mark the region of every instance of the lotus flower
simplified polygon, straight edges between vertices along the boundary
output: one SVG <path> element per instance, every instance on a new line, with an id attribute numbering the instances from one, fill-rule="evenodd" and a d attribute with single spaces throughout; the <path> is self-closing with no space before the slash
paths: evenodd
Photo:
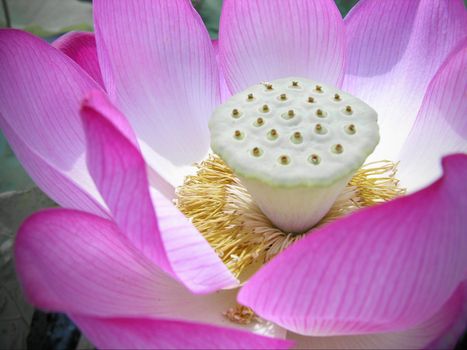
<path id="1" fill-rule="evenodd" d="M 16 268 L 28 300 L 39 308 L 67 313 L 98 348 L 418 348 L 447 345 L 438 341 L 448 334 L 453 342 L 466 325 L 464 284 L 467 270 L 466 200 L 467 156 L 446 154 L 467 151 L 466 103 L 467 17 L 462 1 L 361 1 L 343 21 L 332 0 L 224 1 L 219 42 L 211 43 L 207 31 L 189 1 L 124 1 L 94 0 L 95 33 L 71 33 L 52 45 L 21 31 L 4 29 L 0 33 L 0 125 L 18 158 L 40 188 L 65 209 L 53 209 L 34 214 L 20 227 L 15 246 Z M 186 165 L 203 158 L 209 150 L 208 118 L 222 99 L 258 82 L 289 76 L 302 76 L 339 87 L 369 103 L 379 113 L 381 142 L 373 157 L 400 161 L 400 179 L 410 194 L 384 204 L 364 209 L 317 229 L 270 261 L 242 286 L 192 224 L 172 203 L 175 186 L 186 173 Z M 222 314 L 238 302 L 253 309 L 258 319 L 246 325 L 232 322 Z"/>

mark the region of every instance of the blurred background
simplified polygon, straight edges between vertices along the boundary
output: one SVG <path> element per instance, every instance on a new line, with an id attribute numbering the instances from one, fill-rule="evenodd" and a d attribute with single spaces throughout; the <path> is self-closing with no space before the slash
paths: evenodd
<path id="1" fill-rule="evenodd" d="M 14 271 L 11 252 L 15 233 L 21 222 L 33 212 L 43 208 L 56 205 L 38 189 L 19 164 L 0 131 L 0 349 L 88 349 L 93 347 L 65 315 L 59 314 L 49 314 L 33 309 L 23 298 Z M 91 0 L 0 0 L 0 27 L 11 27 L 26 30 L 51 42 L 66 32 L 74 30 L 93 31 L 92 10 Z M 220 13 L 223 0 L 193 0 L 193 4 L 201 16 L 212 38 L 217 38 Z M 359 0 L 334 0 L 343 18 Z"/>

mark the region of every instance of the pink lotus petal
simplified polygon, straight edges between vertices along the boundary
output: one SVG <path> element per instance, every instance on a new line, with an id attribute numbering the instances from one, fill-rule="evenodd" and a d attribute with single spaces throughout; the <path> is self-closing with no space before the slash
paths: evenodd
<path id="1" fill-rule="evenodd" d="M 426 345 L 425 349 L 435 350 L 433 349 L 454 349 L 457 342 L 459 342 L 465 333 L 467 326 L 467 280 L 464 280 L 460 288 L 463 294 L 464 302 L 458 308 L 460 315 L 445 331 L 427 346 Z"/>
<path id="2" fill-rule="evenodd" d="M 184 0 L 156 1 L 149 0 L 125 1 L 97 0 L 94 4 L 94 8 L 97 48 L 105 85 L 112 99 L 123 113 L 127 116 L 137 135 L 157 152 L 177 165 L 190 164 L 203 158 L 207 153 L 209 146 L 209 135 L 207 122 L 213 109 L 219 101 L 219 84 L 217 67 L 212 46 L 207 31 L 200 18 L 189 2 Z"/>
<path id="3" fill-rule="evenodd" d="M 79 115 L 79 107 L 82 98 L 88 90 L 98 88 L 97 84 L 74 62 L 39 38 L 18 30 L 0 30 L 0 125 L 2 130 L 18 158 L 39 187 L 61 206 L 80 209 L 106 216 L 106 208 L 87 170 L 84 160 L 84 135 Z"/>
<path id="4" fill-rule="evenodd" d="M 467 13 L 461 0 L 441 1 L 404 1 L 382 0 L 375 1 L 361 0 L 345 19 L 347 33 L 349 54 L 343 88 L 361 98 L 378 112 L 381 135 L 381 142 L 373 155 L 373 159 L 395 159 L 411 128 L 421 104 L 426 89 L 430 81 L 451 50 L 467 35 Z"/>
<path id="5" fill-rule="evenodd" d="M 441 176 L 442 172 L 440 158 L 450 153 L 462 152 L 467 153 L 467 105 L 466 101 L 467 83 L 467 39 L 449 55 L 431 82 L 427 90 L 420 110 L 416 120 L 399 156 L 400 162 L 398 177 L 406 187 L 412 191 L 424 187 Z"/>
<path id="6" fill-rule="evenodd" d="M 72 319 L 93 343 L 97 348 L 114 349 L 289 349 L 293 343 L 285 340 L 265 337 L 242 331 L 209 325 L 167 320 L 143 319 L 102 319 L 79 316 L 74 315 Z"/>
<path id="7" fill-rule="evenodd" d="M 220 60 L 227 84 L 232 92 L 236 93 L 260 82 L 290 76 L 301 76 L 339 86 L 344 72 L 345 50 L 344 28 L 341 16 L 333 1 L 321 0 L 280 0 L 270 1 L 256 0 L 246 1 L 224 0 L 219 32 Z"/>
<path id="8" fill-rule="evenodd" d="M 104 86 L 98 60 L 94 34 L 90 32 L 68 32 L 60 37 L 51 44 L 72 59 L 98 83 L 102 88 Z"/>
<path id="9" fill-rule="evenodd" d="M 145 258 L 141 256 L 117 230 L 116 226 L 111 222 L 95 216 L 81 212 L 61 209 L 54 209 L 35 214 L 26 220 L 19 230 L 15 245 L 15 260 L 17 272 L 29 301 L 40 308 L 61 311 L 86 313 L 94 315 L 148 315 L 163 303 L 159 298 L 164 295 L 169 295 L 177 284 Z"/>
<path id="10" fill-rule="evenodd" d="M 467 262 L 467 235 L 465 235 L 467 198 L 461 194 L 467 193 L 467 155 L 455 155 L 444 159 L 444 175 L 442 179 L 420 192 L 374 207 L 362 210 L 353 215 L 336 221 L 308 236 L 281 254 L 262 269 L 242 289 L 238 298 L 240 303 L 252 307 L 259 315 L 288 329 L 304 335 L 344 335 L 374 332 L 394 332 L 415 326 L 427 319 L 444 304 L 465 277 Z"/>
<path id="11" fill-rule="evenodd" d="M 135 246 L 166 272 L 178 279 L 194 292 L 203 293 L 234 285 L 238 283 L 208 243 L 182 213 L 169 201 L 156 191 L 150 194 L 145 162 L 135 146 L 110 122 L 116 118 L 111 114 L 102 114 L 104 108 L 85 103 L 82 113 L 86 131 L 89 151 L 88 165 L 95 182 L 111 211 L 114 219 L 122 231 Z M 113 112 L 108 107 L 107 112 Z"/>
<path id="12" fill-rule="evenodd" d="M 288 339 L 296 340 L 297 344 L 296 348 L 303 349 L 368 349 L 375 350 L 379 349 L 383 350 L 388 349 L 446 349 L 453 348 L 453 344 L 445 344 L 442 347 L 428 346 L 433 340 L 452 328 L 457 322 L 463 323 L 464 328 L 458 329 L 462 332 L 457 332 L 454 341 L 456 341 L 465 329 L 467 313 L 464 307 L 467 301 L 462 285 L 456 291 L 450 298 L 442 308 L 427 320 L 412 328 L 398 332 L 390 333 L 382 333 L 342 336 L 320 337 L 301 336 L 290 332 Z"/>
<path id="13" fill-rule="evenodd" d="M 216 40 L 212 40 L 212 43 L 216 59 L 218 66 L 220 86 L 221 103 L 227 100 L 232 94 L 230 93 L 229 89 L 225 80 L 224 74 L 220 66 L 219 57 L 219 44 L 217 38 Z"/>
<path id="14" fill-rule="evenodd" d="M 94 109 L 98 115 L 103 115 L 107 116 L 114 126 L 132 143 L 134 147 L 139 148 L 139 144 L 134 132 L 125 116 L 119 111 L 113 105 L 105 94 L 99 91 L 91 91 L 83 102 L 82 109 L 87 113 L 94 113 Z M 148 164 L 147 166 L 148 176 L 152 185 L 154 186 L 169 199 L 173 199 L 175 196 L 175 188 L 162 176 Z"/>
<path id="15" fill-rule="evenodd" d="M 26 220 L 19 231 L 15 247 L 15 260 L 17 272 L 29 302 L 42 309 L 98 317 L 149 317 L 177 319 L 196 322 L 203 322 L 224 327 L 241 329 L 263 335 L 285 338 L 285 330 L 266 321 L 260 324 L 254 323 L 244 326 L 230 322 L 222 314 L 230 308 L 236 305 L 237 290 L 225 290 L 206 295 L 194 295 L 182 285 L 163 272 L 137 251 L 112 222 L 86 213 L 71 210 L 55 209 L 35 214 Z"/>

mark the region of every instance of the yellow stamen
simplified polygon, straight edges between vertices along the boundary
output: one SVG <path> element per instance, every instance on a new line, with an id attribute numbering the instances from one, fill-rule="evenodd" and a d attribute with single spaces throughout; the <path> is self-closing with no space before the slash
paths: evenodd
<path id="1" fill-rule="evenodd" d="M 259 319 L 258 317 L 251 308 L 241 305 L 237 305 L 234 307 L 230 308 L 225 312 L 223 314 L 227 319 L 234 323 L 245 325 L 251 324 L 254 321 L 258 321 Z"/>
<path id="2" fill-rule="evenodd" d="M 229 167 L 218 156 L 210 156 L 207 160 L 197 165 L 198 169 L 197 174 L 186 178 L 184 184 L 177 189 L 177 196 L 176 205 L 193 223 L 214 249 L 225 264 L 241 281 L 245 281 L 260 267 L 295 241 L 301 239 L 303 235 L 284 232 L 274 226 L 260 210 Z M 387 161 L 380 161 L 367 164 L 357 171 L 328 213 L 314 228 L 319 227 L 354 211 L 360 208 L 391 200 L 405 193 L 405 189 L 401 188 L 395 176 L 398 164 Z"/>

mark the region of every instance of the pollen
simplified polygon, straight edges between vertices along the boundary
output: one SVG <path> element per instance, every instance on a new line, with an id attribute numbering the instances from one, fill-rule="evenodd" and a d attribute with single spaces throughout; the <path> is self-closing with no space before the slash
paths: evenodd
<path id="1" fill-rule="evenodd" d="M 196 174 L 186 178 L 184 184 L 177 189 L 176 205 L 193 223 L 217 253 L 229 270 L 241 281 L 246 281 L 258 268 L 288 247 L 291 244 L 301 239 L 304 235 L 280 230 L 264 215 L 245 188 L 227 165 L 217 156 L 211 155 L 208 159 L 198 164 Z M 380 161 L 366 164 L 356 172 L 327 214 L 312 228 L 311 234 L 317 228 L 359 209 L 391 200 L 405 193 L 405 189 L 401 187 L 396 177 L 398 164 L 387 161 Z M 309 166 L 319 166 L 321 159 L 317 153 L 309 156 Z M 224 316 L 230 318 L 238 314 L 237 310 L 229 311 Z"/>

